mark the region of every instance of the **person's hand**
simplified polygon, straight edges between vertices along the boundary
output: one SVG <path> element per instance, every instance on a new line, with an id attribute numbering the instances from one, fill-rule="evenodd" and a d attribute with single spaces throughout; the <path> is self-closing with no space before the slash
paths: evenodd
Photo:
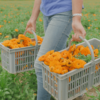
<path id="1" fill-rule="evenodd" d="M 33 21 L 33 19 L 31 17 L 27 23 L 26 30 L 26 31 L 31 34 L 32 34 L 32 30 L 31 32 L 32 29 L 35 33 L 36 29 L 36 21 Z"/>
<path id="2" fill-rule="evenodd" d="M 81 39 L 78 37 L 80 36 L 84 38 L 85 38 L 86 34 L 85 30 L 81 23 L 81 19 L 80 16 L 76 16 L 74 17 L 73 18 L 72 26 L 74 33 L 74 35 L 72 35 L 72 41 L 79 41 L 80 43 Z"/>

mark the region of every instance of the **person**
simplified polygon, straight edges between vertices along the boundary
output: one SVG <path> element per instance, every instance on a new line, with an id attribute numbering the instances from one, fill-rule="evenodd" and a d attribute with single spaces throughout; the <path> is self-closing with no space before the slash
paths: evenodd
<path id="1" fill-rule="evenodd" d="M 73 28 L 74 34 L 72 36 L 72 41 L 81 41 L 79 37 L 80 36 L 82 36 L 84 39 L 86 35 L 86 33 L 83 26 L 81 22 L 81 15 L 83 3 L 83 0 L 35 0 L 33 8 L 32 14 L 28 22 L 27 23 L 26 28 L 27 32 L 32 33 L 32 31 L 30 30 L 36 31 L 36 21 L 41 10 L 42 14 L 43 12 L 43 17 L 44 27 L 45 35 L 36 59 L 34 65 L 37 78 L 37 87 L 38 85 L 37 94 L 37 100 L 50 100 L 51 95 L 43 88 L 42 68 L 38 60 L 39 57 L 45 54 L 49 51 L 52 50 L 59 51 L 66 48 L 66 42 Z"/>

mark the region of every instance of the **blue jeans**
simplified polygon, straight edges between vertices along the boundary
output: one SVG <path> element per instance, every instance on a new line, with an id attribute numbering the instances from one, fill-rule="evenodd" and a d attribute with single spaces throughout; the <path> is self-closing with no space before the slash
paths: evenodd
<path id="1" fill-rule="evenodd" d="M 51 95 L 43 88 L 43 84 L 42 71 L 42 67 L 39 63 L 38 58 L 43 55 L 47 53 L 48 51 L 52 50 L 59 51 L 66 48 L 66 42 L 72 29 L 72 11 L 66 11 L 68 12 L 59 13 L 52 16 L 44 16 L 44 26 L 45 34 L 42 45 L 41 46 L 34 64 L 35 70 L 37 77 L 37 87 L 38 85 L 37 94 L 37 100 L 50 100 Z"/>

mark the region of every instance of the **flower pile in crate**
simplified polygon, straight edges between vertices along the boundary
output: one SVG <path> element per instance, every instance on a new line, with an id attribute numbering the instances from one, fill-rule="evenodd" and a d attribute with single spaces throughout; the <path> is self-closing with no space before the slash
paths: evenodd
<path id="1" fill-rule="evenodd" d="M 44 55 L 38 58 L 40 59 L 37 60 L 41 61 L 45 62 L 43 63 L 49 66 L 51 72 L 58 73 L 58 74 L 62 74 L 66 73 L 75 69 L 84 68 L 84 66 L 87 62 L 91 60 L 91 53 L 89 49 L 89 47 L 85 47 L 82 45 L 80 45 L 76 47 L 75 43 L 74 45 L 73 45 L 68 49 L 70 50 L 65 50 L 61 52 L 54 52 L 54 50 L 52 50 L 48 52 Z M 94 52 L 94 56 L 97 57 L 98 57 L 99 50 L 97 49 L 93 49 L 95 48 L 91 45 L 92 48 Z"/>
<path id="2" fill-rule="evenodd" d="M 2 43 L 4 46 L 9 48 L 12 49 L 20 48 L 30 46 L 35 46 L 36 45 L 36 41 L 32 41 L 32 39 L 28 37 L 24 36 L 26 35 L 20 34 L 18 35 L 18 39 L 16 38 L 14 38 L 10 40 L 6 40 Z M 43 40 L 40 36 L 37 35 L 38 44 L 41 44 Z"/>

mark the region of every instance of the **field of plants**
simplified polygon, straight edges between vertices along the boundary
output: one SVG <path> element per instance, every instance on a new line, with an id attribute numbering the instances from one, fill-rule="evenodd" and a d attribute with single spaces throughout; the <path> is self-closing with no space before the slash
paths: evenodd
<path id="1" fill-rule="evenodd" d="M 23 34 L 25 31 L 26 26 L 29 19 L 31 15 L 33 7 L 34 1 L 31 0 L 27 1 L 29 0 L 24 1 L 24 0 L 17 1 L 0 0 L 0 42 L 4 42 L 2 41 L 7 40 L 14 38 L 15 38 L 19 35 L 17 34 Z M 1 58 L 1 50 L 0 53 L 0 100 L 36 100 L 37 94 L 37 82 L 35 73 L 35 69 L 30 71 L 17 74 L 11 74 L 6 71 L 2 69 Z M 84 7 L 85 7 L 82 12 L 82 23 L 86 31 L 86 38 L 87 40 L 93 38 L 95 38 L 100 39 L 100 0 L 83 0 L 84 2 Z M 43 23 L 43 16 L 41 12 L 37 20 L 36 27 L 36 34 L 40 36 L 44 36 Z M 100 94 L 98 91 L 96 95 L 96 93 L 94 89 L 91 90 L 87 92 L 90 94 L 92 94 L 92 97 L 90 97 L 95 99 L 90 99 L 91 100 L 100 100 L 94 97 L 98 94 L 100 99 Z M 27 33 L 26 36 L 32 38 L 35 37 L 31 34 Z M 85 95 L 83 100 L 87 100 L 90 98 Z M 71 39 L 71 34 L 73 34 L 73 31 L 72 31 L 67 42 Z M 53 96 L 50 100 L 54 100 Z M 76 42 L 72 42 L 76 44 L 78 43 Z"/>

